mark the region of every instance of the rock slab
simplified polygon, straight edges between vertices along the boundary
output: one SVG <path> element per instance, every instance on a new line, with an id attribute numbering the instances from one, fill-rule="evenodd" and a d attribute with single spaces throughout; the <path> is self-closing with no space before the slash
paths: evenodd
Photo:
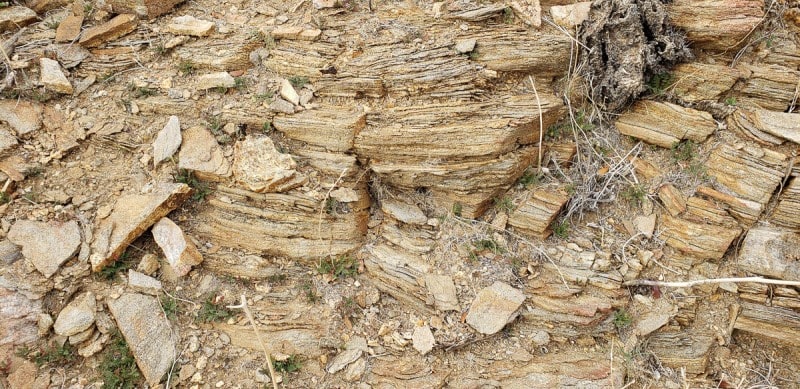
<path id="1" fill-rule="evenodd" d="M 198 77 L 197 82 L 197 88 L 202 90 L 218 88 L 230 88 L 235 86 L 235 81 L 234 77 L 227 72 L 217 72 L 215 73 L 205 74 Z"/>
<path id="2" fill-rule="evenodd" d="M 106 42 L 114 40 L 131 32 L 135 29 L 138 23 L 136 15 L 130 14 L 122 14 L 115 17 L 107 22 L 85 30 L 79 42 L 83 47 L 96 47 Z"/>
<path id="3" fill-rule="evenodd" d="M 230 176 L 231 172 L 230 164 L 225 157 L 223 151 L 212 134 L 206 128 L 197 126 L 198 127 L 192 127 L 184 131 L 182 145 L 179 155 L 179 168 L 193 171 L 199 179 L 204 180 L 219 181 L 226 177 Z"/>
<path id="4" fill-rule="evenodd" d="M 64 262 L 71 258 L 77 252 L 81 242 L 80 227 L 76 221 L 61 223 L 51 223 L 23 220 L 19 220 L 9 230 L 8 238 L 11 242 L 22 247 L 22 255 L 31 262 L 38 271 L 48 278 L 52 276 Z"/>
<path id="5" fill-rule="evenodd" d="M 515 313 L 525 300 L 524 294 L 520 291 L 500 281 L 497 281 L 489 287 L 482 289 L 477 295 L 466 317 L 466 322 L 480 333 L 488 335 L 496 333 L 516 317 Z"/>
<path id="6" fill-rule="evenodd" d="M 33 342 L 38 339 L 37 323 L 39 315 L 42 313 L 41 300 L 34 300 L 30 299 L 20 292 L 0 287 L 0 346 L 11 344 L 13 345 Z"/>
<path id="7" fill-rule="evenodd" d="M 65 307 L 59 314 L 53 326 L 55 333 L 62 336 L 70 336 L 75 335 L 90 328 L 95 321 L 96 313 L 96 300 L 93 293 L 88 292 L 76 298 Z"/>
<path id="8" fill-rule="evenodd" d="M 139 367 L 147 382 L 151 387 L 155 387 L 169 370 L 176 355 L 176 337 L 173 333 L 169 322 L 163 313 L 157 298 L 136 293 L 125 293 L 119 299 L 108 302 L 108 307 L 129 347 Z"/>
<path id="9" fill-rule="evenodd" d="M 408 204 L 397 200 L 389 199 L 381 201 L 381 210 L 387 215 L 401 222 L 409 224 L 420 225 L 424 225 L 427 221 L 426 215 L 416 205 Z"/>
<path id="10" fill-rule="evenodd" d="M 20 6 L 12 6 L 0 8 L 0 32 L 17 29 L 19 27 L 23 27 L 34 22 L 36 20 L 37 14 L 32 10 L 28 8 Z"/>
<path id="11" fill-rule="evenodd" d="M 430 352 L 435 344 L 435 339 L 429 326 L 427 325 L 420 326 L 416 326 L 412 335 L 412 342 L 413 346 L 420 354 L 424 355 Z"/>
<path id="12" fill-rule="evenodd" d="M 200 264 L 203 260 L 202 256 L 194 244 L 173 221 L 165 217 L 155 224 L 152 229 L 152 233 L 155 241 L 164 253 L 167 261 L 171 266 L 177 276 L 184 276 L 190 271 L 193 265 Z"/>
<path id="13" fill-rule="evenodd" d="M 300 186 L 307 180 L 295 170 L 297 165 L 290 155 L 279 152 L 270 138 L 265 136 L 256 137 L 248 136 L 244 141 L 237 142 L 235 152 L 234 173 L 235 179 L 249 190 L 257 193 L 282 192 Z"/>
<path id="14" fill-rule="evenodd" d="M 59 93 L 68 94 L 73 94 L 73 87 L 62 71 L 60 65 L 57 61 L 44 57 L 40 59 L 40 82 L 48 89 Z"/>
<path id="15" fill-rule="evenodd" d="M 23 136 L 42 128 L 42 109 L 41 105 L 21 100 L 0 100 L 0 122 L 6 122 L 13 129 L 17 136 Z"/>
<path id="16" fill-rule="evenodd" d="M 163 129 L 159 132 L 153 145 L 154 166 L 158 166 L 163 161 L 169 158 L 177 151 L 181 144 L 182 140 L 180 128 L 180 122 L 178 116 L 171 116 Z"/>
<path id="17" fill-rule="evenodd" d="M 178 35 L 185 35 L 201 37 L 208 36 L 213 31 L 215 24 L 210 21 L 201 20 L 189 15 L 184 15 L 172 19 L 171 23 L 167 24 L 167 30 L 172 33 Z"/>
<path id="18" fill-rule="evenodd" d="M 185 0 L 109 0 L 106 3 L 111 5 L 115 13 L 120 13 L 124 12 L 129 13 L 134 13 L 141 17 L 148 19 L 154 18 L 169 12 L 177 5 L 183 2 Z"/>
<path id="19" fill-rule="evenodd" d="M 188 185 L 177 183 L 163 183 L 149 193 L 124 195 L 119 198 L 110 216 L 100 221 L 94 234 L 95 239 L 92 244 L 91 262 L 93 271 L 98 271 L 118 259 L 127 248 L 128 244 L 132 242 L 147 229 L 181 204 L 189 197 L 191 190 Z"/>

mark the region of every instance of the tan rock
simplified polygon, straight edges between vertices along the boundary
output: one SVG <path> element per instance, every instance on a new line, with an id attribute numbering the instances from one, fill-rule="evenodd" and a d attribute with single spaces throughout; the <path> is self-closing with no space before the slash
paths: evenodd
<path id="1" fill-rule="evenodd" d="M 429 274 L 425 276 L 425 285 L 428 291 L 434 298 L 434 305 L 437 310 L 444 311 L 452 310 L 456 311 L 460 311 L 455 284 L 450 276 L 442 275 Z"/>
<path id="2" fill-rule="evenodd" d="M 688 139 L 698 143 L 702 142 L 717 129 L 716 123 L 710 113 L 689 108 L 685 108 L 670 103 L 640 100 L 618 118 L 615 124 L 620 133 L 631 136 L 649 143 L 668 148 L 684 139 Z"/>
<path id="3" fill-rule="evenodd" d="M 309 41 L 313 41 L 318 39 L 322 32 L 320 29 L 306 29 L 301 32 L 297 38 L 299 40 Z"/>
<path id="4" fill-rule="evenodd" d="M 789 183 L 782 194 L 781 194 L 779 202 L 771 216 L 771 220 L 778 224 L 783 226 L 800 230 L 800 179 L 794 177 Z"/>
<path id="5" fill-rule="evenodd" d="M 213 22 L 199 19 L 189 15 L 184 15 L 172 19 L 172 20 L 167 26 L 167 31 L 179 35 L 187 35 L 191 36 L 204 37 L 209 35 L 213 32 L 215 25 Z"/>
<path id="6" fill-rule="evenodd" d="M 740 109 L 727 117 L 729 128 L 738 129 L 752 136 L 758 140 L 778 144 L 782 143 L 785 139 L 800 145 L 800 115 L 795 113 L 778 112 L 764 109 Z"/>
<path id="7" fill-rule="evenodd" d="M 652 238 L 655 227 L 656 221 L 656 214 L 652 214 L 648 216 L 638 216 L 633 219 L 633 225 L 637 233 L 641 233 L 643 235 L 647 238 Z"/>
<path id="8" fill-rule="evenodd" d="M 312 5 L 317 9 L 329 8 L 333 8 L 337 6 L 337 0 L 313 0 Z"/>
<path id="9" fill-rule="evenodd" d="M 229 88 L 235 86 L 235 81 L 234 77 L 227 72 L 216 72 L 214 73 L 206 74 L 202 75 L 197 78 L 197 88 L 203 90 L 207 89 L 224 88 Z"/>
<path id="10" fill-rule="evenodd" d="M 218 181 L 231 175 L 231 167 L 222 150 L 214 137 L 206 128 L 197 126 L 185 130 L 182 135 L 183 139 L 181 148 L 179 154 L 179 168 L 193 171 L 200 179 L 205 180 Z"/>
<path id="11" fill-rule="evenodd" d="M 270 138 L 265 136 L 258 137 L 249 136 L 245 139 L 237 143 L 234 152 L 235 157 L 233 170 L 235 179 L 249 190 L 259 193 L 283 192 L 302 185 L 306 182 L 306 178 L 294 169 L 298 166 L 289 154 L 284 154 L 279 152 Z"/>
<path id="12" fill-rule="evenodd" d="M 71 0 L 27 0 L 23 2 L 26 6 L 30 8 L 37 13 L 41 14 L 54 9 L 58 8 L 63 7 L 69 4 Z"/>
<path id="13" fill-rule="evenodd" d="M 115 13 L 136 13 L 137 15 L 146 19 L 151 19 L 172 11 L 175 6 L 183 2 L 185 0 L 108 0 L 107 4 L 111 5 Z"/>
<path id="14" fill-rule="evenodd" d="M 162 289 L 162 284 L 159 280 L 129 268 L 128 275 L 128 285 L 134 291 L 157 296 Z"/>
<path id="15" fill-rule="evenodd" d="M 281 82 L 280 95 L 289 102 L 295 105 L 299 105 L 299 100 L 300 98 L 294 87 L 288 80 L 285 79 Z"/>
<path id="16" fill-rule="evenodd" d="M 722 51 L 732 50 L 746 43 L 746 37 L 761 21 L 764 14 L 764 3 L 759 0 L 675 0 L 667 5 L 668 16 L 672 24 L 687 33 L 687 39 L 694 47 Z"/>
<path id="17" fill-rule="evenodd" d="M 424 355 L 430 352 L 433 348 L 436 342 L 431 330 L 429 326 L 426 324 L 421 326 L 416 326 L 412 335 L 412 344 L 415 350 L 417 350 L 420 354 Z"/>
<path id="18" fill-rule="evenodd" d="M 169 219 L 164 217 L 155 224 L 152 229 L 152 233 L 155 241 L 164 253 L 167 261 L 171 266 L 176 275 L 180 277 L 188 274 L 192 267 L 199 264 L 203 261 L 203 257 L 192 241 L 185 235 L 181 228 Z"/>
<path id="19" fill-rule="evenodd" d="M 33 388 L 36 379 L 38 368 L 34 363 L 26 360 L 17 366 L 7 377 L 9 389 L 28 389 Z"/>
<path id="20" fill-rule="evenodd" d="M 95 229 L 91 260 L 93 271 L 99 271 L 107 265 L 117 260 L 132 242 L 147 229 L 181 204 L 189 197 L 191 189 L 185 184 L 167 183 L 159 185 L 150 192 L 145 194 L 131 194 L 122 196 L 118 198 L 112 214 L 100 222 Z"/>
<path id="21" fill-rule="evenodd" d="M 749 76 L 749 72 L 743 69 L 720 65 L 693 62 L 678 65 L 671 71 L 673 83 L 669 87 L 669 91 L 685 102 L 716 101 L 720 100 L 727 91 L 731 90 L 736 82 Z"/>
<path id="22" fill-rule="evenodd" d="M 521 306 L 525 299 L 525 295 L 520 291 L 502 282 L 497 281 L 489 287 L 482 289 L 477 295 L 470 308 L 466 318 L 467 323 L 480 333 L 489 335 L 496 333 L 515 318 L 517 309 Z"/>
<path id="23" fill-rule="evenodd" d="M 0 100 L 0 122 L 5 122 L 15 131 L 17 136 L 22 137 L 31 133 L 41 128 L 42 124 L 42 106 L 38 104 L 22 100 L 21 101 L 13 100 Z"/>
<path id="24" fill-rule="evenodd" d="M 63 336 L 71 336 L 87 330 L 94 324 L 96 315 L 96 299 L 93 293 L 87 292 L 73 299 L 59 314 L 55 321 L 53 328 L 56 334 Z"/>
<path id="25" fill-rule="evenodd" d="M 177 116 L 174 115 L 169 118 L 167 123 L 163 129 L 158 134 L 153 144 L 153 158 L 154 166 L 158 166 L 163 161 L 172 157 L 172 156 L 180 147 L 182 140 L 180 128 L 180 122 Z"/>
<path id="26" fill-rule="evenodd" d="M 70 14 L 63 19 L 56 29 L 55 42 L 71 42 L 77 39 L 81 32 L 82 25 L 85 17 L 81 15 Z"/>
<path id="27" fill-rule="evenodd" d="M 352 150 L 354 142 L 354 136 L 366 126 L 366 116 L 364 112 L 356 108 L 341 106 L 324 105 L 311 110 L 306 110 L 293 115 L 278 115 L 273 121 L 273 127 L 289 138 L 305 142 L 315 146 L 319 146 L 329 151 L 336 152 L 343 152 Z"/>
<path id="28" fill-rule="evenodd" d="M 509 4 L 518 16 L 527 24 L 537 28 L 541 27 L 541 13 L 542 9 L 539 0 L 512 0 Z"/>
<path id="29" fill-rule="evenodd" d="M 427 217 L 420 208 L 415 205 L 406 203 L 395 199 L 384 199 L 381 203 L 381 209 L 384 213 L 386 215 L 394 219 L 403 223 L 417 225 L 424 225 L 427 221 Z"/>
<path id="30" fill-rule="evenodd" d="M 301 26 L 281 26 L 271 30 L 270 34 L 275 40 L 282 39 L 297 39 L 304 30 Z"/>
<path id="31" fill-rule="evenodd" d="M 16 30 L 16 29 L 30 24 L 36 21 L 37 15 L 34 11 L 26 7 L 20 6 L 8 6 L 0 8 L 0 33 L 11 30 Z"/>
<path id="32" fill-rule="evenodd" d="M 512 212 L 509 217 L 508 224 L 524 234 L 539 238 L 545 238 L 551 234 L 550 226 L 564 205 L 569 200 L 569 196 L 556 189 L 539 188 L 531 192 L 529 198 L 516 208 Z"/>
<path id="33" fill-rule="evenodd" d="M 84 31 L 79 42 L 83 47 L 96 47 L 106 42 L 114 40 L 131 32 L 135 29 L 138 23 L 136 15 L 130 14 L 120 14 L 107 22 L 88 29 Z"/>
<path id="34" fill-rule="evenodd" d="M 73 94 L 73 87 L 62 71 L 60 65 L 57 61 L 43 57 L 40 60 L 40 82 L 48 89 L 59 93 L 68 94 Z"/>
<path id="35" fill-rule="evenodd" d="M 796 260 L 800 257 L 800 234 L 794 231 L 779 229 L 763 226 L 759 226 L 750 229 L 741 244 L 737 264 L 745 271 L 773 278 L 788 280 L 795 280 L 800 279 L 800 261 Z"/>
<path id="36" fill-rule="evenodd" d="M 60 266 L 76 254 L 81 242 L 81 231 L 77 222 L 73 221 L 62 223 L 54 222 L 50 223 L 24 220 L 19 220 L 11 228 L 8 234 L 8 238 L 11 242 L 21 246 L 23 256 L 33 264 L 36 269 L 48 278 L 57 272 Z"/>
<path id="37" fill-rule="evenodd" d="M 550 13 L 555 23 L 563 27 L 571 29 L 579 25 L 588 18 L 592 2 L 588 1 L 560 6 L 554 6 L 550 7 Z"/>
<path id="38" fill-rule="evenodd" d="M 37 327 L 38 316 L 42 313 L 42 299 L 31 299 L 25 296 L 23 292 L 0 287 L 0 345 L 10 345 L 30 343 L 36 341 L 39 337 Z"/>

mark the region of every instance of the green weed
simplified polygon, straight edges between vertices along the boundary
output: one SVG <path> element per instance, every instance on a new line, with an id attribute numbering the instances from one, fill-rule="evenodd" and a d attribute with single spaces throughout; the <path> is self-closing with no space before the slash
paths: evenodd
<path id="1" fill-rule="evenodd" d="M 67 341 L 62 345 L 51 345 L 46 348 L 32 349 L 27 346 L 24 346 L 16 351 L 16 355 L 35 363 L 39 367 L 46 365 L 57 366 L 61 367 L 74 363 L 77 359 L 77 355 L 74 348 Z"/>
<path id="2" fill-rule="evenodd" d="M 621 197 L 629 202 L 633 203 L 637 206 L 641 206 L 645 199 L 647 195 L 646 189 L 643 185 L 639 184 L 632 184 L 621 192 Z"/>
<path id="3" fill-rule="evenodd" d="M 116 331 L 113 342 L 107 347 L 99 367 L 101 377 L 103 381 L 102 389 L 135 389 L 141 378 L 136 362 L 124 338 Z"/>
<path id="4" fill-rule="evenodd" d="M 671 151 L 672 157 L 675 162 L 688 162 L 693 160 L 697 157 L 698 153 L 698 148 L 697 144 L 690 140 L 686 140 L 681 142 L 677 142 L 671 146 Z"/>
<path id="5" fill-rule="evenodd" d="M 462 216 L 463 207 L 462 206 L 460 203 L 456 202 L 457 203 L 454 203 L 452 208 L 452 212 L 455 216 L 460 217 Z"/>
<path id="6" fill-rule="evenodd" d="M 494 205 L 495 209 L 501 212 L 503 211 L 507 212 L 511 212 L 515 209 L 512 201 L 509 197 L 505 196 L 501 198 L 494 198 Z"/>
<path id="7" fill-rule="evenodd" d="M 476 240 L 471 243 L 475 249 L 475 251 L 479 251 L 488 250 L 495 254 L 502 254 L 506 252 L 506 251 L 499 243 L 492 239 L 479 239 L 481 240 Z"/>
<path id="8" fill-rule="evenodd" d="M 114 280 L 118 274 L 123 273 L 130 269 L 134 266 L 134 262 L 132 258 L 129 257 L 128 251 L 124 251 L 117 260 L 106 266 L 99 271 L 99 277 L 105 280 Z"/>
<path id="9" fill-rule="evenodd" d="M 531 186 L 537 186 L 540 182 L 542 175 L 539 173 L 531 169 L 527 169 L 520 178 L 517 183 L 520 186 L 524 189 L 528 189 Z"/>
<path id="10" fill-rule="evenodd" d="M 196 70 L 196 65 L 191 61 L 187 60 L 179 62 L 179 66 L 178 69 L 181 74 L 186 75 L 190 75 L 194 74 Z"/>
<path id="11" fill-rule="evenodd" d="M 620 329 L 628 327 L 632 322 L 632 318 L 630 314 L 623 308 L 622 308 L 614 312 L 613 324 L 614 324 L 616 328 Z"/>
<path id="12" fill-rule="evenodd" d="M 8 203 L 11 201 L 11 198 L 9 194 L 5 192 L 0 192 L 0 205 Z"/>
<path id="13" fill-rule="evenodd" d="M 262 126 L 262 131 L 267 134 L 271 133 L 273 129 L 272 126 L 271 122 L 267 122 L 264 122 Z"/>
<path id="14" fill-rule="evenodd" d="M 307 302 L 314 304 L 320 300 L 320 296 L 318 295 L 314 286 L 310 281 L 307 281 L 300 285 L 300 286 L 305 296 Z"/>
<path id="15" fill-rule="evenodd" d="M 503 22 L 507 24 L 512 24 L 514 21 L 514 13 L 512 8 L 510 7 L 506 7 L 503 11 Z"/>
<path id="16" fill-rule="evenodd" d="M 295 88 L 301 88 L 305 85 L 309 83 L 309 81 L 308 77 L 302 76 L 293 76 L 287 79 Z"/>
<path id="17" fill-rule="evenodd" d="M 648 90 L 651 93 L 657 96 L 663 95 L 666 91 L 673 83 L 673 75 L 668 72 L 664 72 L 653 75 L 648 82 L 646 86 Z"/>
<path id="18" fill-rule="evenodd" d="M 178 311 L 178 300 L 174 298 L 165 295 L 160 298 L 160 302 L 166 316 L 170 321 L 176 318 Z"/>
<path id="19" fill-rule="evenodd" d="M 735 106 L 737 105 L 737 101 L 735 97 L 729 97 L 725 99 L 725 104 L 729 106 Z"/>
<path id="20" fill-rule="evenodd" d="M 244 77 L 235 77 L 234 80 L 234 88 L 240 91 L 246 89 L 247 85 L 247 79 Z"/>
<path id="21" fill-rule="evenodd" d="M 208 184 L 197 179 L 193 173 L 189 170 L 184 169 L 180 169 L 175 177 L 174 175 L 175 182 L 186 184 L 192 189 L 192 194 L 191 199 L 194 201 L 202 201 L 211 193 L 211 189 Z"/>
<path id="22" fill-rule="evenodd" d="M 569 236 L 570 227 L 569 223 L 565 220 L 553 224 L 552 229 L 554 234 L 559 238 L 563 239 L 567 239 Z"/>
<path id="23" fill-rule="evenodd" d="M 197 320 L 206 323 L 223 321 L 235 316 L 235 312 L 220 304 L 214 303 L 214 296 L 212 295 L 204 301 L 197 315 Z"/>
<path id="24" fill-rule="evenodd" d="M 302 364 L 299 356 L 295 354 L 291 354 L 286 360 L 280 361 L 274 361 L 273 367 L 276 372 L 287 373 L 291 373 L 300 370 Z"/>
<path id="25" fill-rule="evenodd" d="M 316 270 L 321 274 L 329 274 L 337 278 L 343 278 L 357 274 L 357 265 L 355 259 L 347 255 L 342 255 L 335 258 L 332 257 L 327 260 L 320 261 Z"/>

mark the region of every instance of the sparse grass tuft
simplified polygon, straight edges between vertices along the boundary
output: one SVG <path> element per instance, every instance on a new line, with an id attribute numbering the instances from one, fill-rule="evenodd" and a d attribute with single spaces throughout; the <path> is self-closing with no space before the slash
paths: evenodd
<path id="1" fill-rule="evenodd" d="M 511 212 L 515 209 L 512 201 L 509 197 L 505 196 L 501 198 L 494 198 L 494 205 L 495 209 L 499 212 Z"/>
<path id="2" fill-rule="evenodd" d="M 354 258 L 347 255 L 342 255 L 335 258 L 329 258 L 329 260 L 323 260 L 318 263 L 317 271 L 321 274 L 329 274 L 338 279 L 343 278 L 357 274 L 357 264 Z"/>
<path id="3" fill-rule="evenodd" d="M 223 305 L 215 302 L 214 294 L 207 298 L 203 303 L 197 315 L 197 320 L 205 323 L 222 321 L 235 316 L 235 312 L 229 309 Z"/>
<path id="4" fill-rule="evenodd" d="M 8 203 L 11 201 L 11 198 L 9 194 L 5 192 L 0 192 L 0 205 Z"/>
<path id="5" fill-rule="evenodd" d="M 725 99 L 725 104 L 729 106 L 735 106 L 737 105 L 737 101 L 735 97 L 729 97 Z"/>
<path id="6" fill-rule="evenodd" d="M 511 7 L 507 7 L 503 9 L 503 22 L 507 24 L 512 24 L 514 21 L 514 13 L 512 8 Z"/>
<path id="7" fill-rule="evenodd" d="M 479 251 L 488 250 L 495 254 L 502 254 L 507 251 L 497 242 L 493 239 L 479 239 L 481 240 L 476 240 L 471 243 L 475 249 L 475 251 Z"/>
<path id="8" fill-rule="evenodd" d="M 192 195 L 191 199 L 194 201 L 203 201 L 211 192 L 209 185 L 197 179 L 191 171 L 184 169 L 180 169 L 174 178 L 176 182 L 188 185 L 192 190 Z"/>
<path id="9" fill-rule="evenodd" d="M 300 370 L 302 364 L 298 355 L 292 353 L 286 360 L 273 362 L 273 367 L 276 372 L 287 373 L 291 373 Z"/>
<path id="10" fill-rule="evenodd" d="M 73 347 L 66 341 L 62 346 L 55 345 L 49 346 L 46 348 L 32 349 L 26 346 L 24 346 L 16 351 L 16 355 L 35 363 L 38 366 L 49 365 L 61 367 L 74 363 L 77 359 L 77 355 Z"/>
<path id="11" fill-rule="evenodd" d="M 560 222 L 555 223 L 552 225 L 552 229 L 555 236 L 562 239 L 566 239 L 569 237 L 570 225 L 565 219 Z"/>
<path id="12" fill-rule="evenodd" d="M 315 288 L 312 282 L 307 281 L 300 285 L 300 286 L 304 293 L 307 302 L 313 304 L 317 303 L 320 299 L 320 297 L 317 293 Z"/>
<path id="13" fill-rule="evenodd" d="M 165 295 L 160 298 L 160 302 L 166 316 L 169 320 L 173 320 L 176 318 L 178 311 L 178 300 L 174 298 Z"/>
<path id="14" fill-rule="evenodd" d="M 265 92 L 267 93 L 253 95 L 257 102 L 263 102 L 267 100 L 272 99 L 274 96 L 274 92 L 270 91 Z"/>
<path id="15" fill-rule="evenodd" d="M 244 77 L 239 76 L 241 77 L 235 77 L 234 80 L 234 88 L 240 91 L 246 89 L 247 85 L 247 79 Z"/>
<path id="16" fill-rule="evenodd" d="M 456 217 L 461 217 L 462 215 L 463 208 L 461 204 L 457 202 L 453 204 L 452 211 L 453 215 L 458 216 Z"/>
<path id="17" fill-rule="evenodd" d="M 675 162 L 688 162 L 693 160 L 698 156 L 697 144 L 690 140 L 685 140 L 685 141 L 674 143 L 671 149 L 672 157 Z"/>
<path id="18" fill-rule="evenodd" d="M 613 323 L 617 329 L 622 329 L 627 327 L 631 324 L 633 319 L 629 313 L 623 308 L 622 308 L 614 312 Z"/>
<path id="19" fill-rule="evenodd" d="M 541 180 L 542 176 L 541 174 L 532 169 L 527 169 L 520 178 L 517 183 L 521 187 L 524 189 L 528 189 L 531 186 L 535 186 L 539 184 Z"/>
<path id="20" fill-rule="evenodd" d="M 152 96 L 157 94 L 157 90 L 147 87 L 137 87 L 134 83 L 129 83 L 128 88 L 131 98 L 139 98 Z"/>
<path id="21" fill-rule="evenodd" d="M 267 121 L 263 123 L 262 127 L 262 131 L 266 134 L 267 134 L 271 133 L 273 129 L 271 123 Z"/>
<path id="22" fill-rule="evenodd" d="M 288 78 L 288 81 L 296 88 L 301 88 L 305 85 L 309 83 L 309 81 L 308 77 L 302 76 L 293 76 Z"/>
<path id="23" fill-rule="evenodd" d="M 272 283 L 273 284 L 278 284 L 283 282 L 287 280 L 288 279 L 287 275 L 282 273 L 277 273 L 279 274 L 273 274 L 267 277 L 268 282 Z"/>
<path id="24" fill-rule="evenodd" d="M 666 91 L 673 83 L 673 75 L 668 72 L 664 72 L 653 75 L 648 82 L 646 88 L 647 86 L 648 91 L 654 95 L 659 96 L 663 95 Z"/>
<path id="25" fill-rule="evenodd" d="M 632 184 L 620 193 L 621 197 L 631 203 L 633 203 L 637 206 L 641 206 L 646 198 L 647 194 L 646 190 L 644 186 L 640 184 Z"/>
<path id="26" fill-rule="evenodd" d="M 130 269 L 134 266 L 134 262 L 129 256 L 128 251 L 125 251 L 116 261 L 108 265 L 100 270 L 99 275 L 102 279 L 107 280 L 114 280 L 118 274 L 123 273 Z"/>
<path id="27" fill-rule="evenodd" d="M 99 367 L 101 377 L 103 381 L 102 389 L 131 389 L 136 388 L 141 378 L 136 362 L 124 338 L 117 331 L 112 342 L 106 349 L 105 353 Z"/>
<path id="28" fill-rule="evenodd" d="M 187 60 L 179 62 L 179 68 L 178 66 L 179 72 L 183 75 L 190 75 L 194 74 L 196 70 L 196 66 L 195 65 L 192 61 Z"/>

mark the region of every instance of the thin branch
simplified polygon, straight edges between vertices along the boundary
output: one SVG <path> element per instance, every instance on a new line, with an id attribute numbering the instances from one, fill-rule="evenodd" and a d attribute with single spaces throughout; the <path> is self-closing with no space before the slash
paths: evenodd
<path id="1" fill-rule="evenodd" d="M 744 283 L 748 282 L 757 283 L 781 285 L 792 286 L 800 286 L 800 281 L 783 280 L 769 279 L 761 277 L 740 277 L 736 278 L 728 278 L 706 279 L 677 282 L 670 282 L 650 280 L 633 280 L 624 282 L 624 286 L 637 286 L 642 285 L 647 286 L 670 287 L 680 288 L 706 284 L 733 283 Z"/>
<path id="2" fill-rule="evenodd" d="M 228 306 L 229 309 L 242 309 L 244 312 L 254 331 L 257 339 L 262 347 L 267 363 L 273 388 L 274 389 L 278 389 L 278 386 L 274 369 L 270 354 L 265 344 L 257 327 L 253 316 L 247 304 L 246 296 L 242 293 L 241 298 L 241 304 L 234 306 Z"/>

